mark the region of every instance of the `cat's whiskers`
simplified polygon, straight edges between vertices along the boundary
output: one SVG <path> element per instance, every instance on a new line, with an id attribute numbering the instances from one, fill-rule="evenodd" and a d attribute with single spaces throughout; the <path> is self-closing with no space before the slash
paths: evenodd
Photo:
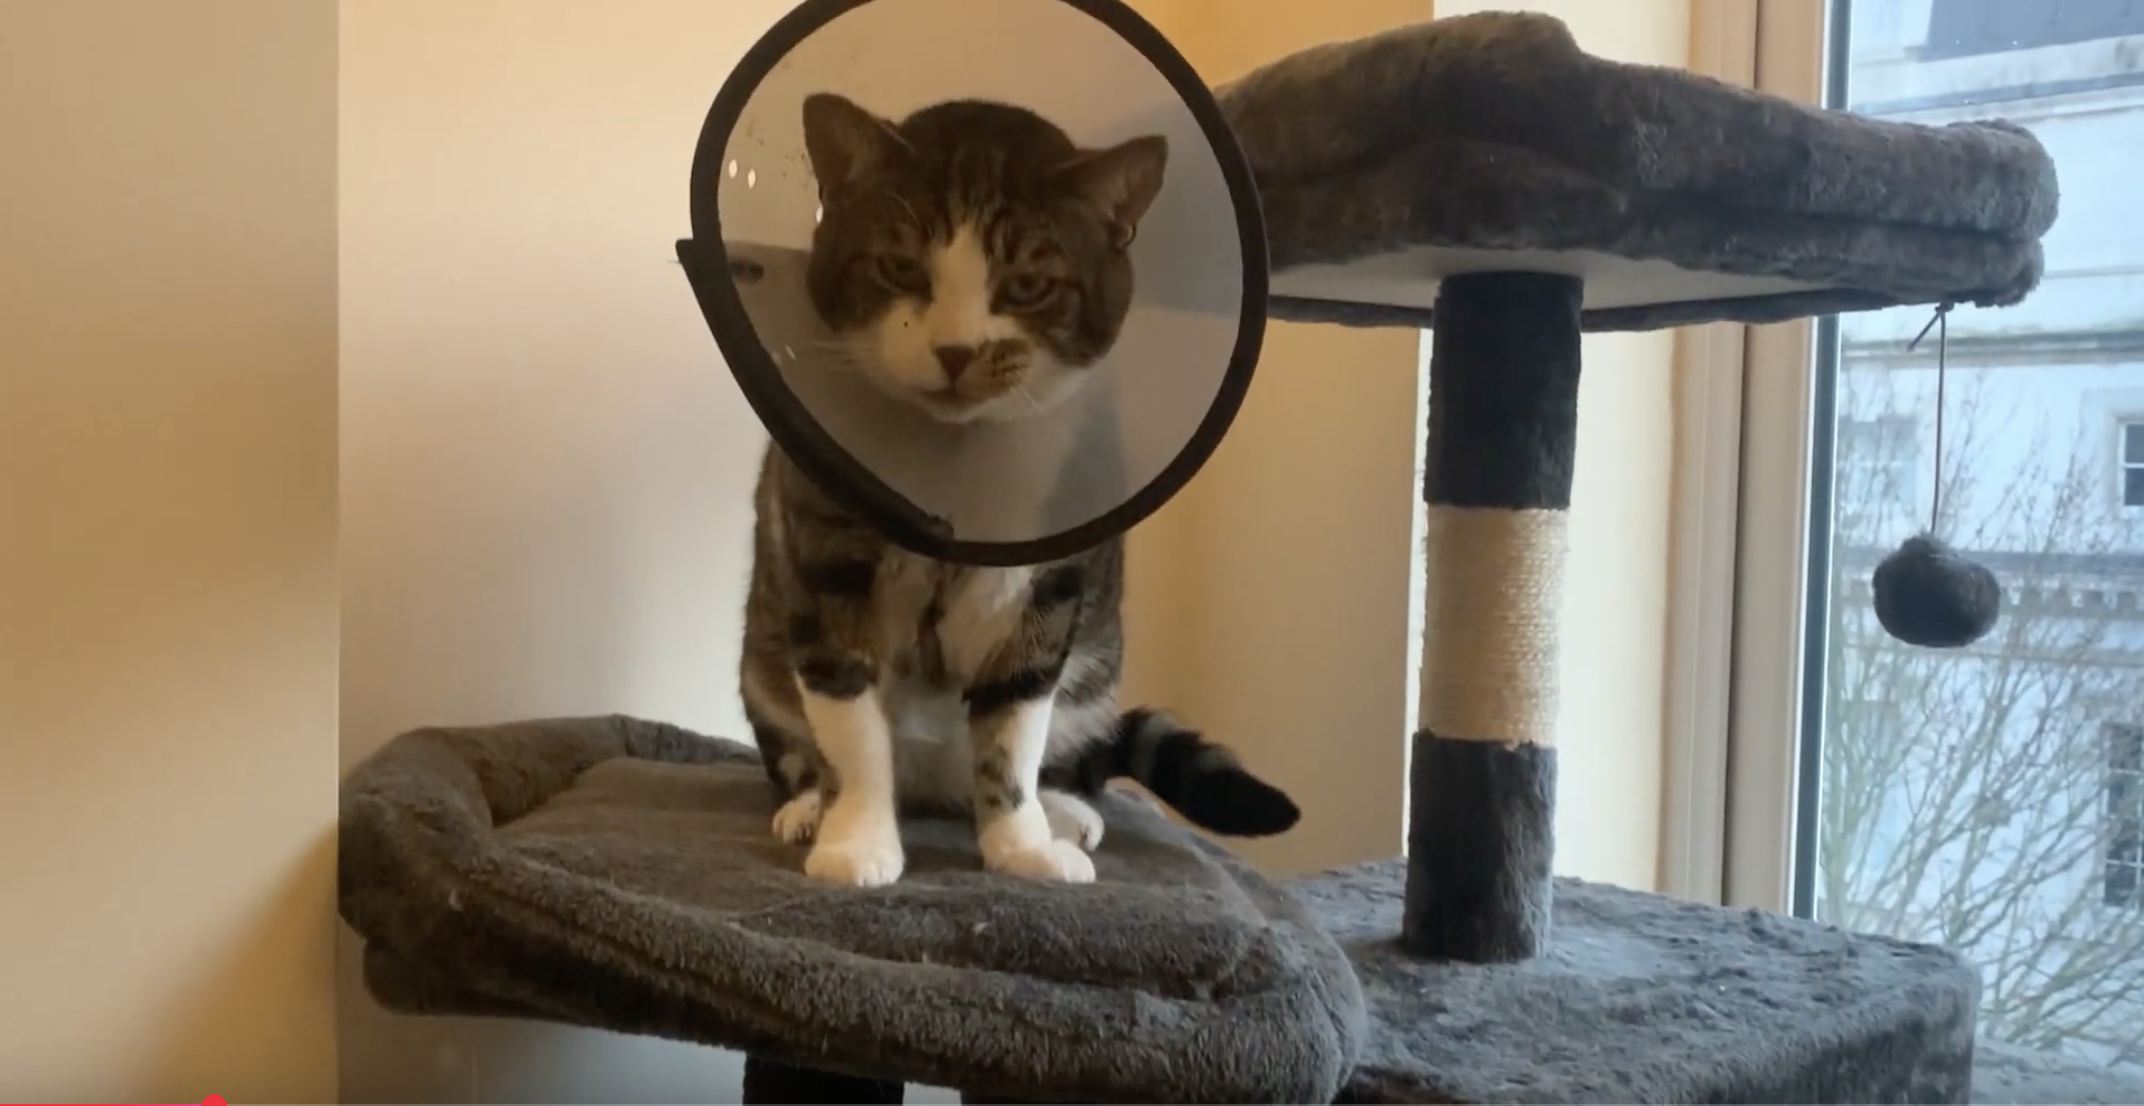
<path id="1" fill-rule="evenodd" d="M 1034 395 L 1027 381 L 1023 380 L 1012 387 L 1007 394 L 1015 397 L 1026 404 L 1027 410 L 1019 414 L 1022 416 L 1038 416 L 1046 413 L 1046 409 L 1040 399 Z"/>
<path id="2" fill-rule="evenodd" d="M 826 355 L 814 359 L 819 363 L 861 375 L 869 375 L 875 361 L 872 351 L 861 341 L 851 338 L 816 339 L 807 347 L 815 353 Z"/>

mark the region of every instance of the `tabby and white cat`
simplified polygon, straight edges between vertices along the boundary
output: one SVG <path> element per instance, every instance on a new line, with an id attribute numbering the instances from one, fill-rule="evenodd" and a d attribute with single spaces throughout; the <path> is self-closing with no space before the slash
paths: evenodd
<path id="1" fill-rule="evenodd" d="M 905 866 L 896 809 L 972 811 L 987 869 L 1035 879 L 1090 882 L 1103 823 L 1088 801 L 1112 777 L 1134 778 L 1193 821 L 1221 833 L 1262 836 L 1291 828 L 1298 812 L 1286 795 L 1242 769 L 1232 754 L 1152 709 L 1118 710 L 1124 549 L 1119 539 L 1055 563 L 1016 570 L 966 567 L 930 561 L 892 546 L 825 496 L 773 445 L 762 460 L 741 677 L 746 712 L 771 777 L 785 799 L 773 827 L 784 841 L 813 842 L 804 869 L 818 879 L 865 887 L 896 881 Z M 1056 126 L 1024 108 L 981 101 L 944 102 L 892 123 L 837 95 L 818 94 L 804 105 L 806 148 L 823 197 L 807 277 L 814 307 L 844 345 L 843 358 L 889 391 L 945 422 L 1010 419 L 1063 402 L 1114 343 L 1133 296 L 1129 243 L 1165 176 L 1166 140 L 1149 136 L 1101 150 L 1080 149 Z"/>

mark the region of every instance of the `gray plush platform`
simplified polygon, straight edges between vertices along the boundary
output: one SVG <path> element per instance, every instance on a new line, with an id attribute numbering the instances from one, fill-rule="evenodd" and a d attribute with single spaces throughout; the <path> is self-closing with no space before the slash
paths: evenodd
<path id="1" fill-rule="evenodd" d="M 2042 236 L 2056 219 L 2059 193 L 2052 159 L 2025 129 L 1999 120 L 1931 128 L 1814 109 L 1679 70 L 1612 62 L 1583 53 L 1560 20 L 1537 14 L 1479 13 L 1412 25 L 1362 39 L 1313 47 L 1270 64 L 1216 91 L 1256 175 L 1269 229 L 1274 317 L 1368 325 L 1426 324 L 1441 276 L 1477 270 L 1524 269 L 1586 276 L 1586 329 L 1644 329 L 1715 320 L 1760 322 L 1944 300 L 1983 305 L 2015 304 L 2040 280 Z"/>
<path id="2" fill-rule="evenodd" d="M 1363 1029 L 1361 997 L 1344 956 L 1286 893 L 1138 799 L 1110 796 L 1095 886 L 1029 884 L 981 872 L 971 825 L 926 821 L 908 827 L 909 875 L 887 889 L 834 889 L 801 875 L 802 850 L 772 837 L 773 795 L 753 750 L 659 723 L 613 717 L 418 731 L 398 737 L 350 772 L 341 785 L 340 905 L 343 917 L 365 941 L 366 985 L 385 1007 L 405 1012 L 524 1016 L 722 1045 L 814 1069 L 964 1088 L 980 1095 L 1100 1101 L 1328 1102 L 1347 1076 Z"/>
<path id="3" fill-rule="evenodd" d="M 1979 986 L 1976 970 L 1945 950 L 1842 931 L 1779 915 L 1720 909 L 1574 880 L 1557 881 L 1552 952 L 1531 962 L 1489 966 L 1411 961 L 1396 952 L 1404 862 L 1393 860 L 1299 880 L 1289 885 L 1347 951 L 1357 970 L 1370 1015 L 1370 1033 L 1342 1102 L 1583 1103 L 1749 1102 L 1754 1103 L 1965 1102 Z"/>

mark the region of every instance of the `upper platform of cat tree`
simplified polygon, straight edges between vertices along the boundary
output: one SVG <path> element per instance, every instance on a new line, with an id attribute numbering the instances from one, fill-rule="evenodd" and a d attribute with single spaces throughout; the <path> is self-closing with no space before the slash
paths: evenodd
<path id="1" fill-rule="evenodd" d="M 1294 53 L 1220 89 L 1218 95 L 1255 171 L 1269 225 L 1275 317 L 1369 325 L 1423 325 L 1443 276 L 1498 268 L 1584 275 L 1587 330 L 1637 330 L 1718 320 L 1770 322 L 1826 313 L 1948 301 L 1994 307 L 2020 301 L 2040 280 L 2041 238 L 2057 217 L 2058 189 L 2053 162 L 2032 134 L 2004 121 L 1922 126 L 1817 109 L 1674 69 L 1609 62 L 1583 53 L 1561 21 L 1535 14 L 1485 13 L 1429 22 Z"/>

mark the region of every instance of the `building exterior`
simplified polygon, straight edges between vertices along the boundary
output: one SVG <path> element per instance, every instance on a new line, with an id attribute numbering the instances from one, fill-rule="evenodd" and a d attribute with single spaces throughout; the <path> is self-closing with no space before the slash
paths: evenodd
<path id="1" fill-rule="evenodd" d="M 2046 242 L 2046 279 L 2025 305 L 1986 312 L 1962 306 L 1949 315 L 1941 475 L 1936 474 L 1937 334 L 1907 349 L 1931 317 L 1924 308 L 1853 315 L 1840 320 L 1824 763 L 1820 801 L 1819 916 L 1851 926 L 1956 945 L 1982 963 L 1986 1035 L 2144 1071 L 2144 3 L 2115 0 L 1852 0 L 1848 106 L 1870 115 L 1935 124 L 1999 116 L 2027 127 L 2050 149 L 2062 176 L 2062 214 Z M 1940 491 L 1940 534 L 1994 568 L 2007 590 L 2003 621 L 1986 642 L 1954 654 L 1910 650 L 1884 637 L 1869 611 L 1868 574 L 1880 557 L 1927 523 Z"/>

